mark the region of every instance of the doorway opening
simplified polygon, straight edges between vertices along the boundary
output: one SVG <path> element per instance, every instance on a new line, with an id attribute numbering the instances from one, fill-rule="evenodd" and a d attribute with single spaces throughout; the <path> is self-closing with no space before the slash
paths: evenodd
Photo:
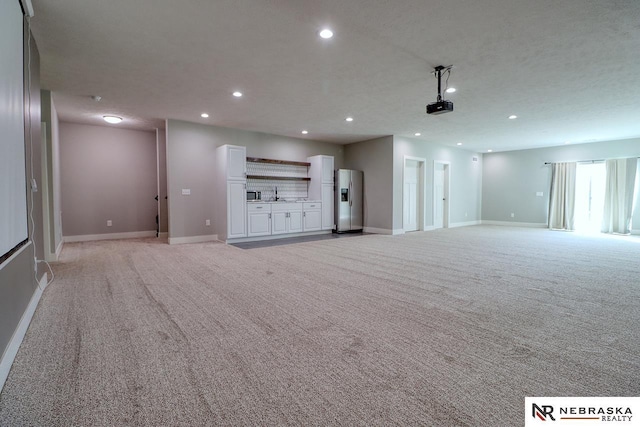
<path id="1" fill-rule="evenodd" d="M 408 232 L 424 230 L 424 211 L 425 199 L 424 195 L 425 181 L 425 159 L 405 156 L 404 160 L 403 181 L 403 231 Z"/>
<path id="2" fill-rule="evenodd" d="M 592 163 L 577 163 L 576 173 L 575 206 L 574 208 L 575 220 L 575 230 L 587 233 L 599 233 L 601 228 L 602 219 L 604 208 L 606 177 L 606 170 L 604 162 L 594 162 Z"/>
<path id="3" fill-rule="evenodd" d="M 433 194 L 433 215 L 434 229 L 445 228 L 449 228 L 450 202 L 449 204 L 450 194 L 450 162 L 446 161 L 436 161 L 434 163 Z"/>

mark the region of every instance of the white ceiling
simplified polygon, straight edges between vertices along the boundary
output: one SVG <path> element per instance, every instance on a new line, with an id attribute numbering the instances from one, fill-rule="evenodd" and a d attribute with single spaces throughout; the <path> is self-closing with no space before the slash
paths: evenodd
<path id="1" fill-rule="evenodd" d="M 462 142 L 465 149 L 495 151 L 640 137 L 640 0 L 179 0 L 54 0 L 33 0 L 35 13 L 31 23 L 40 52 L 42 87 L 53 91 L 60 120 L 103 125 L 101 115 L 111 113 L 126 118 L 120 126 L 141 129 L 162 128 L 168 118 L 346 144 L 388 134 L 413 137 L 419 131 L 421 140 L 451 145 Z M 455 112 L 437 116 L 426 116 L 425 105 L 436 100 L 436 81 L 429 71 L 436 65 L 455 65 L 449 83 L 459 91 L 446 97 L 454 101 Z M 330 40 L 319 39 L 317 32 L 324 26 L 330 26 L 336 35 Z M 239 99 L 230 94 L 239 89 L 246 95 Z M 102 102 L 91 101 L 90 95 L 101 95 Z M 200 119 L 200 112 L 209 112 L 210 119 Z M 344 122 L 348 115 L 355 117 L 353 123 Z M 515 120 L 506 119 L 511 113 L 520 116 Z"/>

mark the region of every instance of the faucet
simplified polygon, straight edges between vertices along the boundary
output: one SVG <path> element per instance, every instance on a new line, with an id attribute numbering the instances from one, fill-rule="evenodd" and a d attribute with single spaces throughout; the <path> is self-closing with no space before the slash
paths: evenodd
<path id="1" fill-rule="evenodd" d="M 274 187 L 275 201 L 278 201 L 279 200 L 278 195 L 277 186 Z"/>

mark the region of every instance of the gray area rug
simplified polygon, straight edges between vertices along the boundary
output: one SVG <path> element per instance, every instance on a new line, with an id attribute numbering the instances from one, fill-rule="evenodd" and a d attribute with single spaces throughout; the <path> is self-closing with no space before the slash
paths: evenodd
<path id="1" fill-rule="evenodd" d="M 170 246 L 151 239 L 65 244 L 61 262 L 55 265 L 56 280 L 44 294 L 0 398 L 0 426 L 76 426 L 317 425 L 507 426 L 524 425 L 524 396 L 636 396 L 640 394 L 640 238 L 589 237 L 549 230 L 479 226 L 397 236 L 370 235 L 346 239 L 335 239 L 247 251 L 218 243 Z"/>

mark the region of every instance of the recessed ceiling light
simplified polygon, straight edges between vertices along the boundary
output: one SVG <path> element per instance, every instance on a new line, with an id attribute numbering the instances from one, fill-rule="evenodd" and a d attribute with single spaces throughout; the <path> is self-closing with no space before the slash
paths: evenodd
<path id="1" fill-rule="evenodd" d="M 421 136 L 421 133 L 417 132 L 413 135 L 417 136 Z"/>
<path id="2" fill-rule="evenodd" d="M 307 130 L 303 130 L 301 133 L 306 135 L 307 133 L 308 135 L 308 131 Z"/>
<path id="3" fill-rule="evenodd" d="M 233 96 L 236 97 L 242 97 L 243 95 L 243 93 L 239 91 L 235 91 L 234 93 L 233 91 Z"/>
<path id="4" fill-rule="evenodd" d="M 328 28 L 323 28 L 319 33 L 320 37 L 324 39 L 329 39 L 333 37 L 333 32 L 332 30 Z"/>
<path id="5" fill-rule="evenodd" d="M 202 113 L 201 116 L 203 118 L 208 118 L 209 116 L 209 114 L 207 113 Z"/>
<path id="6" fill-rule="evenodd" d="M 493 150 L 492 149 L 488 149 L 487 152 L 492 152 Z"/>
<path id="7" fill-rule="evenodd" d="M 463 143 L 459 142 L 456 144 L 459 146 L 463 145 Z"/>
<path id="8" fill-rule="evenodd" d="M 353 117 L 347 117 L 345 120 L 348 122 L 352 122 L 354 120 Z"/>
<path id="9" fill-rule="evenodd" d="M 517 119 L 518 116 L 516 115 L 511 115 L 507 118 L 509 119 L 513 119 L 511 120 L 516 119 Z"/>
<path id="10" fill-rule="evenodd" d="M 444 92 L 448 93 L 452 93 L 456 92 L 456 88 L 452 87 L 449 88 L 445 90 L 447 91 Z"/>
<path id="11" fill-rule="evenodd" d="M 107 122 L 113 124 L 115 124 L 120 123 L 123 119 L 119 117 L 115 116 L 106 115 L 102 118 Z"/>

